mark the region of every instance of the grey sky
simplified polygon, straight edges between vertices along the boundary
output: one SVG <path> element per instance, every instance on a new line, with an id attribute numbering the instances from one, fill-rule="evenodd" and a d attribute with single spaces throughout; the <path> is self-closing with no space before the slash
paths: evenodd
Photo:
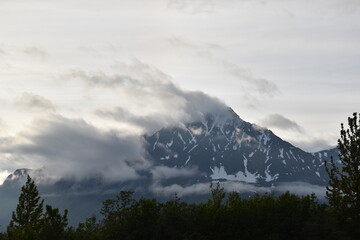
<path id="1" fill-rule="evenodd" d="M 205 112 L 229 105 L 244 120 L 259 124 L 267 117 L 276 114 L 296 124 L 303 131 L 289 131 L 286 126 L 268 125 L 277 135 L 309 151 L 319 150 L 336 144 L 341 123 L 357 109 L 360 101 L 360 3 L 355 0 L 316 0 L 312 1 L 284 0 L 265 1 L 261 0 L 202 0 L 186 1 L 168 0 L 140 1 L 90 0 L 69 1 L 21 0 L 15 1 L 5 0 L 0 2 L 0 113 L 3 124 L 0 139 L 13 139 L 17 144 L 11 152 L 0 151 L 0 173 L 13 170 L 21 163 L 27 163 L 27 168 L 46 164 L 41 153 L 27 162 L 31 155 L 27 150 L 29 142 L 54 136 L 53 131 L 61 129 L 59 119 L 63 119 L 65 126 L 78 126 L 80 121 L 102 137 L 88 136 L 92 143 L 111 147 L 105 136 L 111 131 L 133 136 L 149 129 L 153 130 L 158 126 L 191 119 Z M 33 128 L 39 121 L 54 126 L 47 129 Z M 127 114 L 119 121 L 119 110 Z M 31 130 L 31 135 L 23 134 Z"/>

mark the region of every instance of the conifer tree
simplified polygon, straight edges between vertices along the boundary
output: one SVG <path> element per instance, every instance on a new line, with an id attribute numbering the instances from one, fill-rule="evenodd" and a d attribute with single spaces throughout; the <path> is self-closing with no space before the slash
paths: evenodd
<path id="1" fill-rule="evenodd" d="M 360 222 L 360 125 L 360 118 L 357 117 L 357 113 L 353 113 L 353 117 L 348 118 L 349 129 L 345 129 L 343 124 L 341 124 L 340 139 L 338 140 L 339 160 L 342 162 L 340 167 L 336 166 L 332 157 L 331 158 L 330 163 L 324 162 L 330 179 L 326 194 L 329 200 L 329 202 L 333 210 L 348 225 L 359 224 Z"/>
<path id="2" fill-rule="evenodd" d="M 68 212 L 69 211 L 65 210 L 63 215 L 62 216 L 58 208 L 54 208 L 50 205 L 46 205 L 41 230 L 41 239 L 48 240 L 46 239 L 56 240 L 60 240 L 65 239 L 65 231 L 68 224 L 68 221 L 67 216 Z"/>
<path id="3" fill-rule="evenodd" d="M 39 239 L 40 235 L 39 235 L 42 223 L 43 213 L 43 200 L 40 200 L 39 193 L 35 184 L 28 174 L 26 183 L 21 189 L 21 193 L 19 197 L 19 202 L 15 212 L 13 212 L 11 220 L 7 230 L 9 239 L 24 240 L 34 240 Z"/>

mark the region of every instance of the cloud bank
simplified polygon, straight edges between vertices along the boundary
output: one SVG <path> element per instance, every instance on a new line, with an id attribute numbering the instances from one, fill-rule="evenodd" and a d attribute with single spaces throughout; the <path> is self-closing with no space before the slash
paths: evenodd
<path id="1" fill-rule="evenodd" d="M 274 127 L 279 129 L 288 130 L 293 130 L 301 133 L 302 131 L 303 133 L 302 127 L 297 124 L 296 122 L 289 119 L 279 114 L 272 114 L 261 120 L 261 124 L 264 126 L 269 127 Z"/>
<path id="2" fill-rule="evenodd" d="M 107 123 L 109 120 L 139 128 L 141 132 L 137 132 L 111 127 L 104 127 L 100 124 L 96 124 L 83 118 L 68 117 L 55 112 L 56 108 L 50 100 L 36 94 L 25 92 L 14 100 L 15 106 L 22 110 L 48 112 L 48 115 L 44 115 L 36 119 L 24 130 L 10 138 L 4 138 L 0 145 L 1 163 L 8 169 L 21 168 L 42 169 L 54 179 L 73 178 L 78 181 L 94 176 L 99 176 L 109 182 L 137 180 L 151 176 L 152 180 L 159 181 L 174 178 L 184 178 L 193 176 L 199 173 L 197 169 L 188 168 L 180 169 L 172 169 L 160 166 L 155 166 L 146 159 L 143 140 L 141 134 L 150 133 L 168 125 L 179 124 L 190 121 L 200 120 L 207 113 L 222 113 L 228 109 L 223 102 L 200 91 L 187 91 L 182 89 L 174 83 L 170 77 L 156 68 L 135 59 L 131 64 L 118 63 L 112 67 L 115 71 L 111 74 L 100 71 L 90 72 L 79 69 L 69 71 L 62 75 L 58 81 L 63 82 L 78 83 L 89 91 L 96 91 L 100 88 L 112 94 L 120 96 L 119 103 L 114 103 L 115 107 L 98 107 L 89 113 L 94 119 L 94 115 Z M 125 104 L 120 99 L 126 99 Z"/>
<path id="3" fill-rule="evenodd" d="M 103 131 L 80 119 L 70 119 L 57 115 L 53 115 L 50 119 L 44 120 L 39 120 L 33 123 L 30 129 L 26 132 L 21 133 L 16 140 L 7 144 L 1 145 L 0 149 L 3 154 L 11 154 L 16 159 L 17 163 L 25 167 L 30 167 L 40 168 L 45 166 L 51 175 L 57 178 L 69 176 L 79 179 L 98 174 L 108 181 L 119 181 L 140 178 L 136 171 L 150 166 L 143 157 L 143 150 L 139 136 L 129 135 L 113 131 Z"/>
<path id="4" fill-rule="evenodd" d="M 300 195 L 306 195 L 310 194 L 315 193 L 319 199 L 325 199 L 326 193 L 325 195 L 326 189 L 324 186 L 313 185 L 308 183 L 302 182 L 294 182 L 280 183 L 279 185 L 272 187 L 261 187 L 251 184 L 243 182 L 235 181 L 229 181 L 225 182 L 220 182 L 220 186 L 224 188 L 227 193 L 233 192 L 244 193 L 257 193 L 261 194 L 268 193 L 284 193 L 288 191 L 294 194 Z M 156 183 L 154 183 L 149 189 L 155 194 L 162 196 L 170 196 L 176 194 L 179 196 L 198 195 L 204 195 L 211 194 L 210 183 L 200 183 L 194 184 L 187 186 L 181 186 L 177 184 L 174 184 L 166 186 Z"/>
<path id="5" fill-rule="evenodd" d="M 276 84 L 264 78 L 255 77 L 251 72 L 251 71 L 247 69 L 231 63 L 224 63 L 224 65 L 228 72 L 234 77 L 240 81 L 246 84 L 253 91 L 258 93 L 259 94 L 264 95 L 268 97 L 272 97 L 279 93 L 281 93 L 280 92 Z"/>
<path id="6" fill-rule="evenodd" d="M 94 72 L 86 72 L 82 70 L 72 70 L 61 77 L 62 79 L 79 81 L 91 88 L 101 87 L 118 92 L 122 96 L 126 99 L 127 103 L 110 109 L 97 109 L 95 112 L 98 116 L 113 120 L 130 124 L 141 128 L 146 132 L 154 131 L 171 124 L 176 124 L 180 122 L 189 122 L 199 120 L 207 113 L 220 113 L 226 111 L 227 107 L 222 101 L 214 97 L 208 95 L 200 91 L 188 91 L 184 90 L 174 83 L 170 77 L 156 68 L 135 59 L 131 64 L 117 64 L 113 67 L 117 73 L 110 75 L 100 71 Z"/>

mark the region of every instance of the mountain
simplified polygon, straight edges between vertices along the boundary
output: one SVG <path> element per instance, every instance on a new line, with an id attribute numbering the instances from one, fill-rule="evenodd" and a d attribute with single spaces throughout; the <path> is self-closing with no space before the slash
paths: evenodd
<path id="1" fill-rule="evenodd" d="M 337 147 L 336 147 L 329 149 L 320 151 L 313 153 L 312 154 L 316 157 L 322 161 L 330 161 L 330 158 L 333 157 L 334 163 L 340 166 L 341 163 L 339 159 L 339 151 Z"/>
<path id="2" fill-rule="evenodd" d="M 21 181 L 29 175 L 32 170 L 31 169 L 21 168 L 23 169 L 18 169 L 16 170 L 5 179 L 4 184 L 5 184 L 16 181 Z"/>
<path id="3" fill-rule="evenodd" d="M 144 196 L 167 200 L 175 193 L 179 194 L 183 200 L 191 202 L 204 200 L 208 197 L 210 184 L 214 179 L 223 182 L 227 191 L 239 191 L 246 196 L 255 192 L 277 191 L 282 192 L 288 190 L 294 193 L 307 194 L 314 192 L 324 194 L 325 189 L 328 179 L 323 162 L 332 156 L 338 165 L 338 150 L 335 148 L 314 153 L 308 153 L 281 139 L 269 130 L 242 120 L 230 107 L 227 111 L 214 114 L 207 114 L 197 121 L 163 128 L 153 134 L 144 136 L 144 145 L 146 152 L 146 156 L 151 162 L 149 169 L 136 170 L 140 178 L 117 182 L 108 182 L 100 175 L 95 175 L 80 179 L 70 177 L 54 180 L 45 168 L 36 170 L 24 169 L 18 169 L 8 177 L 0 187 L 1 202 L 0 207 L 0 222 L 5 223 L 11 219 L 11 211 L 15 209 L 21 186 L 26 182 L 26 175 L 30 174 L 37 184 L 41 195 L 48 204 L 64 209 L 69 209 L 69 217 L 71 225 L 76 225 L 92 214 L 98 214 L 104 200 L 111 198 L 121 190 L 134 190 L 136 197 Z"/>
<path id="4" fill-rule="evenodd" d="M 273 185 L 277 183 L 300 181 L 324 186 L 328 181 L 327 174 L 324 167 L 323 162 L 327 157 L 335 153 L 336 149 L 311 154 L 302 150 L 283 140 L 269 130 L 242 120 L 231 108 L 226 112 L 215 114 L 208 114 L 201 120 L 177 126 L 164 128 L 151 135 L 145 136 L 148 156 L 155 164 L 179 169 L 186 168 L 196 168 L 203 174 L 198 176 L 193 180 L 202 181 L 220 180 L 225 181 L 240 181 L 265 186 Z"/>
<path id="5" fill-rule="evenodd" d="M 67 178 L 52 180 L 45 168 L 36 170 L 20 169 L 9 175 L 1 187 L 2 189 L 11 188 L 18 188 L 26 181 L 26 177 L 29 173 L 38 184 L 42 185 L 42 189 L 49 194 L 54 191 L 63 194 L 74 194 L 92 192 L 100 194 L 104 192 L 113 192 L 118 189 L 131 189 L 146 194 L 162 187 L 175 185 L 185 187 L 200 183 L 208 183 L 218 180 L 224 182 L 239 182 L 267 187 L 290 182 L 301 182 L 318 185 L 327 185 L 328 177 L 323 162 L 333 156 L 336 163 L 339 164 L 337 148 L 311 153 L 306 152 L 281 139 L 269 130 L 243 120 L 229 107 L 226 111 L 213 114 L 207 114 L 197 121 L 163 128 L 151 135 L 144 135 L 144 147 L 146 151 L 146 156 L 151 162 L 149 169 L 136 170 L 140 178 L 118 182 L 112 182 L 104 181 L 103 176 L 98 175 L 90 176 L 84 179 Z"/>

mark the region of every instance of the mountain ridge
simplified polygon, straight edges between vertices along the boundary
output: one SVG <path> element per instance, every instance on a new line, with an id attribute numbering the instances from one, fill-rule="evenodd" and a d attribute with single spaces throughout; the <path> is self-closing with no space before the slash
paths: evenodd
<path id="1" fill-rule="evenodd" d="M 144 135 L 146 156 L 157 167 L 166 167 L 183 171 L 178 177 L 167 178 L 167 183 L 174 183 L 179 182 L 186 185 L 192 183 L 218 181 L 236 181 L 265 186 L 269 186 L 283 182 L 305 182 L 318 185 L 325 185 L 328 181 L 327 174 L 324 167 L 324 161 L 333 156 L 338 165 L 338 152 L 336 148 L 311 153 L 304 151 L 279 137 L 270 130 L 245 121 L 238 116 L 232 109 L 228 107 L 227 111 L 219 112 L 215 114 L 207 114 L 197 121 L 172 126 L 163 128 L 151 135 Z M 46 169 L 19 169 L 7 177 L 3 184 L 5 186 L 15 182 L 21 183 L 20 179 L 30 173 L 41 182 L 46 182 Z M 60 180 L 69 184 L 70 180 Z M 186 174 L 187 169 L 192 174 Z M 154 175 L 153 171 L 147 174 Z"/>
<path id="2" fill-rule="evenodd" d="M 318 156 L 325 156 L 326 150 L 315 153 L 309 153 L 298 148 L 276 136 L 272 131 L 244 121 L 230 108 L 226 114 L 213 115 L 208 113 L 202 120 L 173 127 L 164 128 L 150 136 L 145 136 L 148 155 L 156 164 L 170 167 L 181 168 L 192 166 L 198 167 L 200 171 L 205 173 L 207 180 L 232 180 L 258 184 L 266 186 L 277 182 L 304 181 L 312 184 L 325 185 L 327 181 L 327 174 L 323 165 L 323 159 Z M 335 149 L 330 151 L 334 153 Z"/>

